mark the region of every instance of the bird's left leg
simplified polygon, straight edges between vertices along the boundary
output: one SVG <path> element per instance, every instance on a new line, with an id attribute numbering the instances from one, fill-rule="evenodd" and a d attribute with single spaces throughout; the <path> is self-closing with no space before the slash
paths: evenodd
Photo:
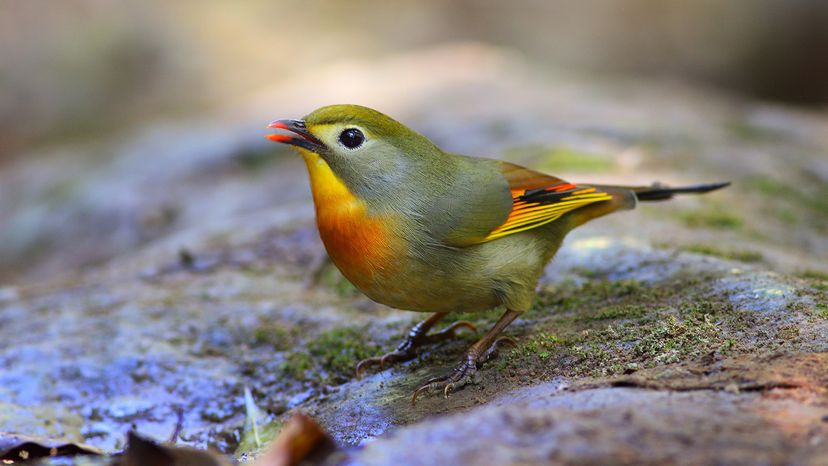
<path id="1" fill-rule="evenodd" d="M 443 330 L 431 334 L 427 332 L 448 314 L 444 312 L 438 312 L 413 327 L 404 341 L 400 344 L 396 350 L 379 357 L 368 358 L 359 362 L 356 369 L 357 379 L 361 377 L 369 366 L 379 366 L 380 370 L 384 369 L 387 364 L 409 360 L 415 358 L 417 349 L 427 344 L 431 344 L 447 340 L 456 336 L 459 329 L 465 328 L 475 333 L 476 327 L 469 321 L 459 321 L 455 322 Z"/>
<path id="2" fill-rule="evenodd" d="M 488 360 L 495 354 L 500 343 L 507 342 L 514 345 L 514 340 L 509 337 L 499 337 L 500 333 L 521 313 L 511 310 L 507 310 L 487 333 L 478 341 L 469 348 L 464 355 L 462 362 L 446 375 L 430 379 L 422 386 L 415 391 L 412 397 L 412 404 L 415 403 L 419 394 L 431 388 L 442 387 L 445 398 L 453 390 L 464 385 L 472 379 L 479 366 Z"/>

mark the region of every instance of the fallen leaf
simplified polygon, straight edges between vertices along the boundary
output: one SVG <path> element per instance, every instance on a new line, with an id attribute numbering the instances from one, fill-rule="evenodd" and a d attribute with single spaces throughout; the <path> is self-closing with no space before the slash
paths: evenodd
<path id="1" fill-rule="evenodd" d="M 27 462 L 49 457 L 68 457 L 82 455 L 102 455 L 103 451 L 87 445 L 59 440 L 43 439 L 12 434 L 0 433 L 0 463 L 5 464 L 22 464 Z"/>
<path id="2" fill-rule="evenodd" d="M 294 466 L 305 460 L 314 459 L 320 461 L 335 450 L 335 445 L 332 439 L 328 436 L 317 422 L 307 415 L 296 412 L 286 424 L 264 453 L 253 465 L 258 466 Z"/>
<path id="3" fill-rule="evenodd" d="M 171 447 L 159 444 L 143 437 L 131 431 L 128 435 L 128 445 L 122 455 L 113 466 L 231 466 L 230 461 L 216 453 L 184 447 Z"/>

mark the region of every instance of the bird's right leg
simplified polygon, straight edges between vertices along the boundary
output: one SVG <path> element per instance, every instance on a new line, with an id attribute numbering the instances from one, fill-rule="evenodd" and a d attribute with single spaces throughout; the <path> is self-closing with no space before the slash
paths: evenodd
<path id="1" fill-rule="evenodd" d="M 361 378 L 369 366 L 379 366 L 380 371 L 384 370 L 387 364 L 410 360 L 416 357 L 417 349 L 422 346 L 447 340 L 456 336 L 459 329 L 464 328 L 476 332 L 476 326 L 468 321 L 459 321 L 455 322 L 443 330 L 430 334 L 426 334 L 431 328 L 448 314 L 444 312 L 438 312 L 414 326 L 405 339 L 396 350 L 379 357 L 373 357 L 360 361 L 356 368 L 357 378 Z"/>

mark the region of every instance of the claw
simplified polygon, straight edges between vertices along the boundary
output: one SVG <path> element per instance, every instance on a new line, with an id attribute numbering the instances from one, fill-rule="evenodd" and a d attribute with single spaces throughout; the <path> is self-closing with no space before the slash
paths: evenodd
<path id="1" fill-rule="evenodd" d="M 448 399 L 450 393 L 454 391 L 457 383 L 462 382 L 466 379 L 467 375 L 464 370 L 455 370 L 449 375 L 428 380 L 426 383 L 415 391 L 412 396 L 412 406 L 416 404 L 417 399 L 421 393 L 435 387 L 443 382 L 447 382 L 443 388 L 443 394 L 445 399 Z"/>
<path id="2" fill-rule="evenodd" d="M 435 343 L 444 341 L 456 337 L 458 334 L 458 330 L 463 329 L 467 329 L 476 334 L 477 330 L 475 325 L 468 321 L 457 321 L 441 331 L 426 335 L 422 337 L 422 343 Z"/>
<path id="3" fill-rule="evenodd" d="M 496 347 L 503 343 L 503 342 L 507 342 L 511 346 L 517 346 L 517 341 L 515 338 L 508 336 L 501 336 L 495 341 L 494 346 Z"/>
<path id="4" fill-rule="evenodd" d="M 470 380 L 472 375 L 476 372 L 476 358 L 467 356 L 467 359 L 448 374 L 443 376 L 429 379 L 426 383 L 415 391 L 412 397 L 412 405 L 414 405 L 420 393 L 430 388 L 435 387 L 442 383 L 446 383 L 443 387 L 443 394 L 446 399 L 453 390 L 459 386 L 463 386 Z"/>
<path id="5" fill-rule="evenodd" d="M 386 362 L 390 359 L 398 357 L 397 352 L 393 352 L 384 355 L 380 358 L 379 363 L 379 368 L 380 372 L 384 371 Z"/>
<path id="6" fill-rule="evenodd" d="M 445 400 L 456 388 L 464 386 L 467 383 L 471 382 L 477 372 L 477 367 L 492 358 L 497 352 L 498 347 L 503 344 L 516 345 L 516 340 L 508 336 L 504 336 L 496 339 L 483 355 L 477 356 L 472 352 L 467 352 L 464 361 L 447 375 L 430 379 L 422 386 L 415 391 L 412 397 L 412 405 L 416 404 L 416 400 L 421 393 L 442 383 L 446 383 L 443 387 L 443 393 Z"/>
<path id="7" fill-rule="evenodd" d="M 507 336 L 502 336 L 497 338 L 494 342 L 487 350 L 479 359 L 478 361 L 480 364 L 484 363 L 488 361 L 497 355 L 500 349 L 501 345 L 506 344 L 513 347 L 517 346 L 517 342 L 514 338 Z"/>
<path id="8" fill-rule="evenodd" d="M 437 377 L 429 379 L 425 384 L 420 387 L 413 393 L 412 398 L 412 406 L 416 404 L 416 401 L 420 393 L 436 386 L 440 382 L 445 380 L 449 377 L 444 376 L 442 377 Z"/>
<path id="9" fill-rule="evenodd" d="M 413 353 L 396 350 L 379 357 L 373 357 L 365 359 L 359 362 L 356 367 L 356 373 L 357 379 L 361 379 L 368 367 L 374 365 L 378 365 L 380 372 L 384 370 L 387 362 L 403 361 L 414 357 Z"/>
<path id="10" fill-rule="evenodd" d="M 358 380 L 361 379 L 368 367 L 372 365 L 379 364 L 381 368 L 383 366 L 382 360 L 385 356 L 381 357 L 383 358 L 377 357 L 373 357 L 365 359 L 359 362 L 356 367 L 356 377 Z"/>
<path id="11" fill-rule="evenodd" d="M 444 383 L 443 392 L 445 399 L 456 388 L 461 387 L 473 380 L 479 366 L 495 354 L 499 345 L 505 343 L 516 344 L 515 340 L 509 337 L 498 337 L 505 327 L 518 316 L 519 312 L 508 309 L 489 331 L 476 343 L 467 350 L 461 364 L 457 366 L 448 374 L 442 377 L 430 379 L 422 386 L 416 390 L 412 396 L 412 405 L 414 405 L 420 393 L 440 383 Z M 440 333 L 454 332 L 457 328 L 474 326 L 468 322 L 460 321 Z"/>
<path id="12" fill-rule="evenodd" d="M 386 364 L 404 360 L 412 359 L 417 355 L 412 351 L 404 351 L 396 350 L 379 357 L 373 357 L 362 360 L 357 364 L 356 371 L 357 379 L 360 379 L 364 374 L 368 367 L 376 365 L 379 366 L 380 373 L 386 368 Z"/>
<path id="13" fill-rule="evenodd" d="M 357 379 L 362 378 L 368 368 L 372 366 L 379 366 L 380 371 L 384 370 L 386 366 L 392 363 L 405 361 L 416 358 L 416 350 L 423 345 L 441 342 L 455 337 L 459 329 L 465 329 L 477 332 L 476 326 L 472 323 L 468 321 L 457 321 L 440 331 L 432 334 L 425 334 L 444 314 L 438 313 L 414 327 L 408 336 L 397 349 L 380 357 L 373 357 L 360 361 L 356 367 L 356 375 Z"/>
<path id="14" fill-rule="evenodd" d="M 429 388 L 429 384 L 425 384 L 427 385 L 422 386 L 416 390 L 415 391 L 412 396 L 412 401 L 411 399 L 412 406 L 416 405 L 416 401 L 420 393 Z"/>
<path id="15" fill-rule="evenodd" d="M 438 333 L 441 333 L 451 332 L 452 336 L 456 336 L 456 330 L 461 328 L 465 328 L 476 334 L 477 328 L 471 321 L 462 320 L 453 323 L 445 329 Z"/>

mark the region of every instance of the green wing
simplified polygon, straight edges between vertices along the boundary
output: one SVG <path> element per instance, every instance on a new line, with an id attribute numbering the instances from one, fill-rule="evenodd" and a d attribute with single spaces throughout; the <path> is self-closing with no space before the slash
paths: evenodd
<path id="1" fill-rule="evenodd" d="M 455 247 L 464 247 L 493 240 L 548 224 L 577 209 L 612 199 L 612 195 L 593 186 L 581 186 L 510 163 L 487 159 L 461 157 L 460 171 L 461 175 L 455 178 L 448 190 L 432 207 L 428 216 L 431 222 L 433 235 L 443 243 Z"/>

